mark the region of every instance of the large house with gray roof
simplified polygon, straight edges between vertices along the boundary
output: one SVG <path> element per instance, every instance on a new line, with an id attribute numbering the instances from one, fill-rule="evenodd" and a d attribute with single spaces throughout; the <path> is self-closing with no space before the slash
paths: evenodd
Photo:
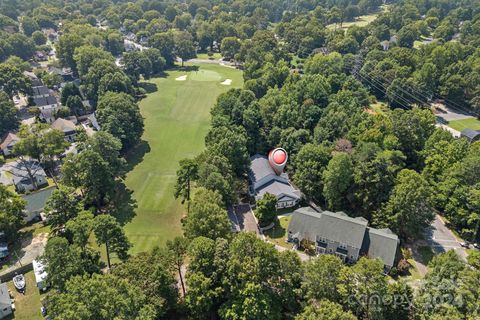
<path id="1" fill-rule="evenodd" d="M 330 212 L 328 211 L 318 212 L 309 207 L 305 207 L 295 210 L 288 228 L 288 241 L 293 243 L 297 246 L 301 244 L 304 240 L 314 243 L 317 254 L 333 254 L 339 257 L 344 263 L 355 263 L 362 256 L 366 256 L 370 258 L 377 258 L 383 261 L 386 274 L 395 264 L 399 242 L 398 236 L 394 234 L 388 229 L 377 229 L 368 227 L 368 221 L 361 217 L 352 218 L 342 212 Z"/>
<path id="2" fill-rule="evenodd" d="M 277 175 L 269 163 L 267 157 L 258 154 L 251 157 L 251 166 L 249 172 L 249 177 L 250 183 L 249 190 L 250 196 L 254 197 L 256 201 L 260 199 L 267 193 L 275 195 L 277 199 L 277 209 L 282 208 L 287 208 L 296 206 L 299 202 L 301 198 L 301 193 L 290 184 L 288 176 L 285 172 L 280 175 Z"/>

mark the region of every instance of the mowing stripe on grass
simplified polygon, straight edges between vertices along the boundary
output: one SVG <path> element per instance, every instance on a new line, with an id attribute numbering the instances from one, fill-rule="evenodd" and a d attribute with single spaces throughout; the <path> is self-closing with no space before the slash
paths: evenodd
<path id="1" fill-rule="evenodd" d="M 149 250 L 156 246 L 163 246 L 167 240 L 171 239 L 181 234 L 181 218 L 185 213 L 184 207 L 173 196 L 174 187 L 179 160 L 187 157 L 192 158 L 202 152 L 204 148 L 204 138 L 210 127 L 210 110 L 213 106 L 219 94 L 233 88 L 243 86 L 242 72 L 235 69 L 213 64 L 201 64 L 198 71 L 169 71 L 167 77 L 155 78 L 150 80 L 146 83 L 153 92 L 148 94 L 146 98 L 140 102 L 140 109 L 145 121 L 145 131 L 142 138 L 146 144 L 146 153 L 140 158 L 138 154 L 129 156 L 129 160 L 139 158 L 143 160 L 134 165 L 132 170 L 127 174 L 125 182 L 127 187 L 133 191 L 133 197 L 137 203 L 136 214 L 130 222 L 125 225 L 125 231 L 133 245 L 131 254 Z M 232 79 L 232 86 L 225 86 L 220 84 L 220 79 Z M 174 80 L 183 75 L 187 75 L 187 79 L 183 82 Z"/>

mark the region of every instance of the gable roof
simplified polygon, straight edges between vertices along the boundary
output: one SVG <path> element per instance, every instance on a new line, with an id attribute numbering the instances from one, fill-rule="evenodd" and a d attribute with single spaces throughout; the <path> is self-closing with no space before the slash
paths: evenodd
<path id="1" fill-rule="evenodd" d="M 15 134 L 13 133 L 8 133 L 5 137 L 0 145 L 0 149 L 4 149 L 14 144 L 21 139 Z"/>
<path id="2" fill-rule="evenodd" d="M 41 107 L 47 106 L 50 105 L 58 104 L 56 97 L 50 95 L 46 97 L 40 97 L 34 98 L 34 102 L 36 106 Z"/>
<path id="3" fill-rule="evenodd" d="M 34 176 L 41 176 L 46 177 L 46 174 L 44 170 L 37 161 L 31 160 L 17 160 L 12 162 L 8 163 L 6 169 L 13 175 L 12 180 L 14 184 L 20 183 L 25 180 L 30 181 L 30 178 L 27 169 L 27 167 Z"/>
<path id="4" fill-rule="evenodd" d="M 29 213 L 37 213 L 43 211 L 44 208 L 48 199 L 53 192 L 56 188 L 55 186 L 51 186 L 53 187 L 46 188 L 30 194 L 24 195 L 21 197 L 26 201 L 26 205 L 25 210 Z"/>
<path id="5" fill-rule="evenodd" d="M 70 120 L 65 119 L 61 118 L 58 118 L 51 124 L 52 128 L 57 129 L 65 133 L 68 133 L 76 130 L 76 125 Z"/>
<path id="6" fill-rule="evenodd" d="M 342 212 L 334 212 L 324 211 L 320 213 L 309 207 L 304 207 L 294 211 L 291 222 L 288 227 L 288 232 L 293 234 L 296 237 L 301 237 L 309 240 L 313 242 L 320 238 L 324 238 L 360 249 L 361 253 L 366 255 L 371 258 L 377 258 L 382 260 L 386 266 L 393 267 L 399 242 L 398 236 L 388 229 L 376 229 L 367 226 L 368 221 L 361 217 L 352 218 Z"/>
<path id="7" fill-rule="evenodd" d="M 256 197 L 262 197 L 266 192 L 275 195 L 279 199 L 285 196 L 294 199 L 300 199 L 300 192 L 291 186 L 287 174 L 283 172 L 281 175 L 277 175 L 269 163 L 267 157 L 257 154 L 251 157 L 251 164 L 249 172 L 249 177 L 253 187 Z"/>
<path id="8" fill-rule="evenodd" d="M 50 92 L 47 86 L 41 85 L 42 86 L 37 86 L 32 88 L 33 90 L 33 96 L 40 96 L 49 95 L 50 93 Z"/>
<path id="9" fill-rule="evenodd" d="M 363 242 L 362 249 L 363 252 L 366 253 L 369 258 L 377 258 L 382 260 L 385 265 L 392 267 L 394 264 L 397 249 L 399 242 L 398 236 L 389 229 L 383 229 L 367 228 L 367 232 L 365 234 L 365 238 Z"/>
<path id="10" fill-rule="evenodd" d="M 367 225 L 367 221 L 364 219 L 351 218 L 342 212 L 332 213 L 334 212 L 324 211 L 320 213 L 310 208 L 300 208 L 295 210 L 288 228 L 293 233 L 299 233 L 305 238 L 315 242 L 319 238 L 326 238 L 331 241 L 334 241 L 351 246 L 355 248 L 361 249 Z"/>

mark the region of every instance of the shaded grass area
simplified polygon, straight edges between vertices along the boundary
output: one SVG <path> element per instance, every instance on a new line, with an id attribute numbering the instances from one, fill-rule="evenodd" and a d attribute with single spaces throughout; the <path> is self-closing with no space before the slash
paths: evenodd
<path id="1" fill-rule="evenodd" d="M 179 159 L 196 157 L 204 148 L 204 138 L 210 126 L 210 110 L 213 106 L 218 95 L 235 87 L 241 87 L 243 83 L 242 73 L 235 69 L 213 64 L 200 64 L 197 68 L 187 63 L 188 68 L 180 68 L 169 71 L 162 77 L 151 79 L 143 85 L 149 88 L 150 93 L 140 103 L 140 109 L 145 121 L 145 130 L 142 140 L 142 146 L 128 156 L 130 172 L 126 175 L 125 183 L 127 192 L 132 191 L 131 197 L 136 202 L 135 215 L 129 219 L 124 219 L 126 233 L 133 245 L 131 254 L 149 250 L 156 246 L 162 246 L 168 240 L 181 234 L 181 218 L 186 210 L 173 196 L 174 187 Z M 232 85 L 228 87 L 219 83 L 226 79 L 232 79 Z M 178 81 L 174 79 L 187 74 L 187 81 Z"/>
<path id="2" fill-rule="evenodd" d="M 25 296 L 17 291 L 14 286 L 13 281 L 9 281 L 7 285 L 9 289 L 12 293 L 15 300 L 15 306 L 16 310 L 12 316 L 4 319 L 27 320 L 37 320 L 44 319 L 41 314 L 41 299 L 45 294 L 41 294 L 36 286 L 34 273 L 35 272 L 31 271 L 25 274 L 26 282 L 26 287 Z"/>
<path id="3" fill-rule="evenodd" d="M 463 119 L 459 120 L 449 121 L 448 126 L 456 130 L 461 131 L 467 128 L 474 130 L 480 130 L 480 120 L 476 118 L 470 118 L 466 119 Z"/>
<path id="4" fill-rule="evenodd" d="M 428 265 L 428 264 L 433 258 L 435 254 L 429 246 L 419 246 L 417 250 L 421 257 L 423 264 Z"/>
<path id="5" fill-rule="evenodd" d="M 286 216 L 288 217 L 282 217 L 278 219 L 275 223 L 275 225 L 272 229 L 265 231 L 264 232 L 265 236 L 267 237 L 269 241 L 278 245 L 289 249 L 294 248 L 291 244 L 286 242 L 287 236 L 287 229 L 289 224 L 291 220 L 291 216 Z"/>
<path id="6" fill-rule="evenodd" d="M 197 59 L 212 60 L 217 60 L 221 58 L 222 57 L 221 53 L 217 53 L 217 52 L 213 53 L 213 56 L 210 56 L 209 57 L 207 53 L 197 53 Z"/>

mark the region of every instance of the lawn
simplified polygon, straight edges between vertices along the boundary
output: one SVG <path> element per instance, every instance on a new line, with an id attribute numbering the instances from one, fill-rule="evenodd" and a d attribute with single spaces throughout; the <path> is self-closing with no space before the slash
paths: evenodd
<path id="1" fill-rule="evenodd" d="M 432 260 L 435 255 L 430 246 L 419 246 L 418 248 L 418 252 L 421 256 L 423 264 L 428 265 L 428 263 Z"/>
<path id="2" fill-rule="evenodd" d="M 8 318 L 6 319 L 25 320 L 39 320 L 44 319 L 41 314 L 40 308 L 41 308 L 41 295 L 36 285 L 34 273 L 35 272 L 31 271 L 25 274 L 26 282 L 26 290 L 25 295 L 18 292 L 15 288 L 12 281 L 8 281 L 8 287 L 12 294 L 15 301 L 15 306 L 16 310 L 14 314 L 13 318 Z"/>
<path id="3" fill-rule="evenodd" d="M 338 24 L 332 23 L 334 24 L 327 25 L 328 30 L 329 29 L 333 29 L 340 28 L 344 30 L 346 30 L 351 27 L 354 26 L 364 27 L 374 21 L 381 12 L 386 12 L 388 9 L 388 5 L 385 5 L 381 6 L 381 10 L 378 12 L 367 15 L 363 15 L 356 18 L 355 21 L 347 22 L 343 22 L 341 26 Z"/>
<path id="4" fill-rule="evenodd" d="M 144 143 L 138 148 L 136 153 L 129 155 L 128 159 L 133 169 L 127 174 L 125 182 L 128 189 L 133 191 L 132 197 L 136 202 L 135 216 L 125 226 L 126 233 L 133 244 L 132 254 L 148 250 L 156 246 L 161 246 L 168 240 L 181 234 L 181 219 L 185 211 L 179 200 L 174 199 L 173 192 L 179 160 L 187 157 L 192 158 L 200 153 L 204 148 L 204 138 L 210 127 L 210 109 L 214 104 L 218 95 L 234 87 L 243 87 L 242 72 L 228 67 L 212 64 L 201 64 L 198 71 L 186 71 L 178 70 L 168 71 L 166 76 L 149 80 L 144 86 L 149 93 L 145 99 L 140 102 L 140 109 L 145 121 Z M 232 79 L 232 85 L 228 86 L 219 84 L 226 79 Z M 176 81 L 176 77 L 187 76 L 186 81 Z"/>
<path id="5" fill-rule="evenodd" d="M 278 245 L 286 248 L 291 249 L 293 246 L 285 241 L 287 237 L 287 229 L 289 224 L 291 220 L 291 216 L 287 216 L 283 217 L 280 217 L 276 222 L 274 228 L 271 229 L 267 231 L 264 231 L 265 236 L 267 237 L 269 241 Z"/>
<path id="6" fill-rule="evenodd" d="M 221 53 L 216 52 L 212 54 L 214 55 L 210 57 L 207 53 L 198 53 L 196 58 L 198 59 L 209 60 L 217 60 L 221 58 Z"/>
<path id="7" fill-rule="evenodd" d="M 476 118 L 468 118 L 466 119 L 450 121 L 448 124 L 448 126 L 456 130 L 461 131 L 467 128 L 474 130 L 480 130 L 480 121 Z"/>

